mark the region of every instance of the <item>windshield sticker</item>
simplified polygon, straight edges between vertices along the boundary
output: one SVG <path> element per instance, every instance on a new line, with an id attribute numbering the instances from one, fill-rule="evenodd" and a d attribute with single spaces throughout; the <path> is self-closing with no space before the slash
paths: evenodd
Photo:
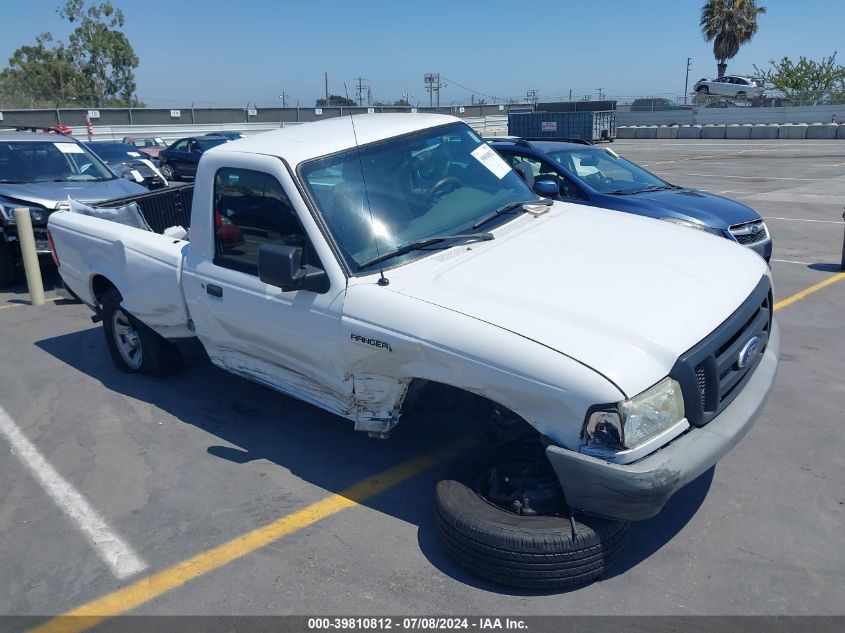
<path id="1" fill-rule="evenodd" d="M 63 142 L 58 143 L 54 143 L 58 150 L 66 154 L 84 154 L 84 151 L 81 146 L 80 146 L 75 143 Z"/>
<path id="2" fill-rule="evenodd" d="M 487 144 L 483 144 L 471 152 L 472 156 L 475 158 L 499 179 L 503 179 L 511 170 L 505 161 Z"/>

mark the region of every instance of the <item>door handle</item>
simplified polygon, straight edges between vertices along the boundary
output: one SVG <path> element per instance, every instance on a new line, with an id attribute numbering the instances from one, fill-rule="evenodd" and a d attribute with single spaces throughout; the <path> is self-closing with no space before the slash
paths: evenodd
<path id="1" fill-rule="evenodd" d="M 217 297 L 222 297 L 223 293 L 222 288 L 216 285 L 212 284 L 207 284 L 206 287 L 207 294 Z"/>

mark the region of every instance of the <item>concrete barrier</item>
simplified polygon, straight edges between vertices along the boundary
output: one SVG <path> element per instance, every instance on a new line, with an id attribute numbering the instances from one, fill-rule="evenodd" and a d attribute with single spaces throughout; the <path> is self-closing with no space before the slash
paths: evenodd
<path id="1" fill-rule="evenodd" d="M 845 123 L 843 123 L 838 125 L 837 135 L 837 139 L 845 139 Z"/>
<path id="2" fill-rule="evenodd" d="M 661 139 L 678 139 L 678 126 L 658 126 L 656 134 L 656 138 Z"/>
<path id="3" fill-rule="evenodd" d="M 701 134 L 702 126 L 698 125 L 681 125 L 678 129 L 678 139 L 701 139 Z"/>
<path id="4" fill-rule="evenodd" d="M 751 139 L 763 139 L 768 140 L 777 139 L 779 134 L 779 126 L 775 124 L 754 124 L 751 130 Z"/>
<path id="5" fill-rule="evenodd" d="M 835 139 L 837 134 L 838 125 L 833 123 L 820 124 L 819 122 L 808 126 L 806 134 L 806 139 Z"/>
<path id="6" fill-rule="evenodd" d="M 786 123 L 779 126 L 778 137 L 780 139 L 806 139 L 808 124 L 796 124 Z"/>
<path id="7" fill-rule="evenodd" d="M 641 126 L 636 129 L 635 136 L 636 139 L 655 139 L 657 134 L 657 126 Z"/>
<path id="8" fill-rule="evenodd" d="M 616 130 L 617 134 L 616 138 L 621 139 L 635 139 L 635 134 L 636 128 L 632 126 L 618 126 Z"/>
<path id="9" fill-rule="evenodd" d="M 732 124 L 725 127 L 725 139 L 741 139 L 743 140 L 751 138 L 751 131 L 753 126 L 747 124 L 743 125 Z"/>
<path id="10" fill-rule="evenodd" d="M 722 125 L 718 125 L 706 124 L 701 129 L 701 139 L 726 139 L 726 126 Z"/>

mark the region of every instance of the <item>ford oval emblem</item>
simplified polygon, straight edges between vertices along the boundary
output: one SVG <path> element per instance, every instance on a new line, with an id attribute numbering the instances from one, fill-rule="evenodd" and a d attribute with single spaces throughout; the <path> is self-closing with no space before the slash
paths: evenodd
<path id="1" fill-rule="evenodd" d="M 754 336 L 746 342 L 746 343 L 739 352 L 737 360 L 737 367 L 741 369 L 750 365 L 753 361 L 761 348 L 762 342 L 759 336 Z"/>

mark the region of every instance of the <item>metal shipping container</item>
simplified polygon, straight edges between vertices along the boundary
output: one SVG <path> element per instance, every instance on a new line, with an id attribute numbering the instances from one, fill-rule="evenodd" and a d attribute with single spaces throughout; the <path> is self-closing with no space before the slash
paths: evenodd
<path id="1" fill-rule="evenodd" d="M 586 112 L 554 112 L 510 113 L 508 119 L 508 135 L 530 138 L 563 138 L 580 139 L 592 142 L 603 140 L 612 141 L 616 136 L 616 111 L 588 111 Z"/>

